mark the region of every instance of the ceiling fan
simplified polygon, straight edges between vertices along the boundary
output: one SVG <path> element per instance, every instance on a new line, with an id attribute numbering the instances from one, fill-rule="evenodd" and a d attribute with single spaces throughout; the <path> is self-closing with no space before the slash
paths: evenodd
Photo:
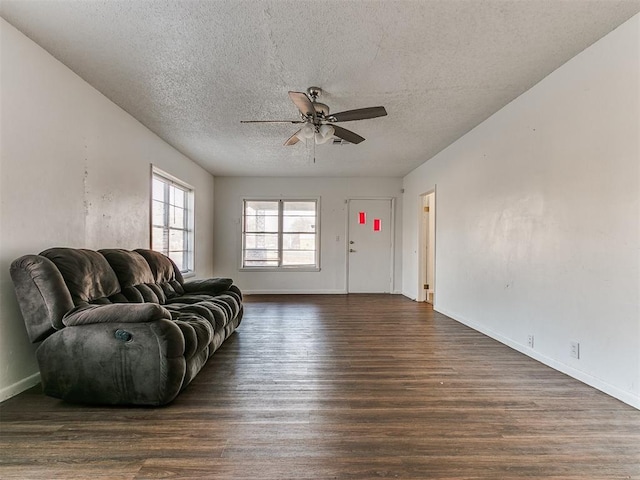
<path id="1" fill-rule="evenodd" d="M 322 89 L 318 87 L 309 87 L 306 92 L 300 92 L 288 91 L 289 96 L 300 112 L 300 120 L 253 120 L 241 121 L 241 123 L 283 123 L 302 124 L 301 128 L 285 141 L 284 146 L 294 145 L 300 141 L 313 138 L 317 144 L 325 143 L 335 136 L 350 143 L 357 144 L 366 139 L 351 131 L 334 124 L 340 122 L 360 120 L 386 116 L 387 112 L 383 106 L 355 109 L 331 114 L 328 105 L 316 101 L 322 93 Z"/>

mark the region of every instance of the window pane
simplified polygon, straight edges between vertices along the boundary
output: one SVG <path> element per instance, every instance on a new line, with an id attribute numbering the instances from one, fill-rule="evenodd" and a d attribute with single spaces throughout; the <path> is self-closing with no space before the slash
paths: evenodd
<path id="1" fill-rule="evenodd" d="M 315 232 L 315 217 L 301 216 L 288 216 L 283 218 L 283 232 Z"/>
<path id="2" fill-rule="evenodd" d="M 169 231 L 169 251 L 180 251 L 185 250 L 186 245 L 185 238 L 185 232 L 182 230 L 175 230 L 173 229 Z"/>
<path id="3" fill-rule="evenodd" d="M 245 261 L 270 260 L 278 260 L 278 250 L 260 249 L 247 249 L 245 252 Z"/>
<path id="4" fill-rule="evenodd" d="M 174 262 L 178 268 L 178 269 L 182 271 L 185 270 L 185 252 L 181 251 L 177 252 L 171 252 L 170 251 L 169 256 Z"/>
<path id="5" fill-rule="evenodd" d="M 279 203 L 278 201 L 245 201 L 245 210 L 246 214 L 259 212 L 264 215 L 264 214 L 277 216 L 279 208 L 278 209 Z"/>
<path id="6" fill-rule="evenodd" d="M 169 222 L 169 227 L 179 228 L 183 229 L 186 228 L 185 221 L 185 210 L 181 208 L 173 206 L 170 206 L 169 209 L 170 213 Z"/>
<path id="7" fill-rule="evenodd" d="M 181 207 L 185 207 L 185 190 L 182 189 L 174 185 L 170 185 L 170 194 L 169 203 L 176 206 Z"/>
<path id="8" fill-rule="evenodd" d="M 315 216 L 316 212 L 316 202 L 312 202 L 306 201 L 297 202 L 283 201 L 283 213 L 286 217 L 287 215 L 306 216 Z"/>
<path id="9" fill-rule="evenodd" d="M 303 265 L 315 265 L 315 251 L 295 251 L 283 250 L 283 259 L 282 266 Z"/>
<path id="10" fill-rule="evenodd" d="M 253 214 L 245 216 L 245 232 L 278 232 L 278 216 L 269 216 Z"/>
<path id="11" fill-rule="evenodd" d="M 245 232 L 278 232 L 278 221 L 279 201 L 245 201 L 244 222 L 244 226 Z"/>
<path id="12" fill-rule="evenodd" d="M 153 178 L 152 187 L 152 198 L 153 200 L 157 200 L 164 201 L 164 192 L 165 186 L 166 184 L 159 179 L 157 178 Z"/>
<path id="13" fill-rule="evenodd" d="M 165 203 L 157 200 L 154 200 L 152 204 L 152 224 L 155 226 L 160 226 L 164 225 L 165 217 Z"/>
<path id="14" fill-rule="evenodd" d="M 159 252 L 167 253 L 168 249 L 168 236 L 164 233 L 167 233 L 165 229 L 161 227 L 152 227 L 152 249 Z"/>
<path id="15" fill-rule="evenodd" d="M 283 232 L 314 232 L 316 228 L 316 202 L 300 201 L 296 202 L 283 202 Z"/>
<path id="16" fill-rule="evenodd" d="M 290 250 L 315 250 L 315 243 L 316 237 L 312 234 L 283 234 L 283 249 Z"/>
<path id="17" fill-rule="evenodd" d="M 278 249 L 278 234 L 245 234 L 245 249 L 254 248 L 259 248 Z"/>
<path id="18" fill-rule="evenodd" d="M 243 263 L 245 267 L 258 266 L 266 266 L 275 267 L 279 266 L 279 255 L 277 249 L 255 248 L 257 249 L 246 249 L 244 253 L 244 258 Z"/>

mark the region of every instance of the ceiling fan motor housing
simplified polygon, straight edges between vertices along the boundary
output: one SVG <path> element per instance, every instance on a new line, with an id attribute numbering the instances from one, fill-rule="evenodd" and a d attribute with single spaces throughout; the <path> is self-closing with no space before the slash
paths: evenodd
<path id="1" fill-rule="evenodd" d="M 329 115 L 329 107 L 325 104 L 316 101 L 323 93 L 322 88 L 313 86 L 308 88 L 307 89 L 307 93 L 311 101 L 317 115 L 321 117 L 325 117 Z"/>
<path id="2" fill-rule="evenodd" d="M 329 114 L 329 107 L 325 104 L 317 102 L 312 102 L 313 105 L 317 115 L 321 117 L 327 117 Z"/>

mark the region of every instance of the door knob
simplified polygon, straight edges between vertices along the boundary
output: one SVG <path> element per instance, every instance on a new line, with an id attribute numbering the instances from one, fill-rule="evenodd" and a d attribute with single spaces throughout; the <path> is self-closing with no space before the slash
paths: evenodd
<path id="1" fill-rule="evenodd" d="M 351 244 L 352 244 L 356 243 L 353 241 L 348 242 Z"/>
<path id="2" fill-rule="evenodd" d="M 349 249 L 350 254 L 351 253 L 355 252 L 355 250 L 353 249 Z"/>

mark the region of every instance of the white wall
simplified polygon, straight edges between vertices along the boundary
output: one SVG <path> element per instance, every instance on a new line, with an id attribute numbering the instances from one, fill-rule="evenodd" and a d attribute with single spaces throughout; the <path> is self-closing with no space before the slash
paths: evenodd
<path id="1" fill-rule="evenodd" d="M 640 60 L 640 17 L 636 16 L 563 66 L 451 146 L 404 178 L 403 294 L 416 297 L 419 195 L 436 187 L 436 309 L 640 409 Z M 581 359 L 570 358 L 569 341 L 580 341 Z M 528 334 L 534 334 L 534 349 L 526 347 Z"/>
<path id="2" fill-rule="evenodd" d="M 399 293 L 401 282 L 401 237 L 402 225 L 401 178 L 339 178 L 215 177 L 215 213 L 216 223 L 214 236 L 215 252 L 214 260 L 216 276 L 230 276 L 246 293 L 346 293 L 346 221 L 347 207 L 345 200 L 351 198 L 372 198 L 377 197 L 396 198 L 395 207 L 395 271 L 394 288 Z M 241 229 L 242 200 L 247 197 L 272 197 L 276 198 L 307 197 L 320 197 L 321 201 L 321 270 L 317 272 L 270 272 L 240 271 Z"/>
<path id="3" fill-rule="evenodd" d="M 48 247 L 59 246 L 94 248 L 136 248 L 149 246 L 149 192 L 151 163 L 193 185 L 196 191 L 196 275 L 209 277 L 213 270 L 212 240 L 213 222 L 213 177 L 160 139 L 5 21 L 0 18 L 1 70 L 0 235 L 0 401 L 36 383 L 38 379 L 33 345 L 29 344 L 8 273 L 10 262 L 20 255 L 39 252 Z"/>

